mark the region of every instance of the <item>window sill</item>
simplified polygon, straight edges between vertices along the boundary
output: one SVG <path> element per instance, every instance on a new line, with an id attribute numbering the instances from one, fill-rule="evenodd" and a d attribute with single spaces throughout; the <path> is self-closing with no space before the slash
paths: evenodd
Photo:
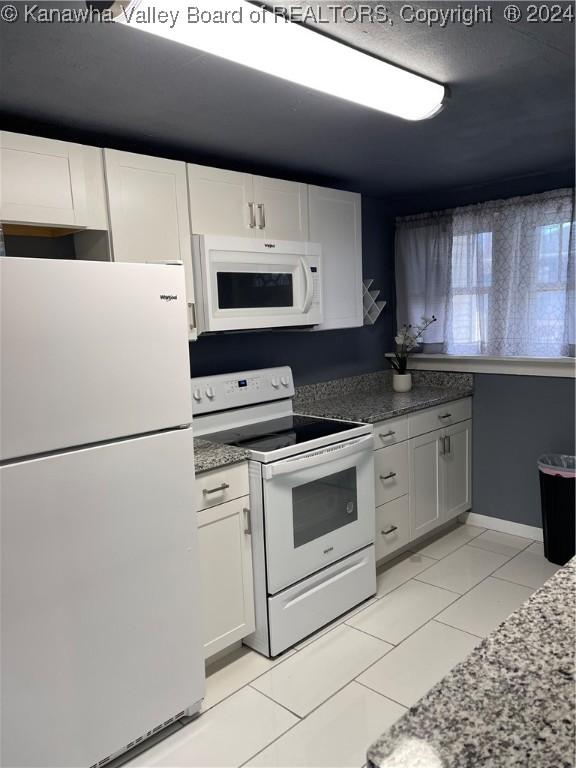
<path id="1" fill-rule="evenodd" d="M 411 356 L 409 360 L 409 370 L 436 370 L 443 371 L 503 374 L 531 376 L 575 378 L 576 370 L 576 358 L 491 357 L 487 356 L 467 356 L 419 353 Z M 393 357 L 392 353 L 387 353 L 385 357 Z"/>

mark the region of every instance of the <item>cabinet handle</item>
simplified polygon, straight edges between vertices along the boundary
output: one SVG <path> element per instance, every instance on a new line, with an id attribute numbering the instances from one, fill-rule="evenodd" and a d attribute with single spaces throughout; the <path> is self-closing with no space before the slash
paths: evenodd
<path id="1" fill-rule="evenodd" d="M 392 471 L 385 475 L 381 475 L 379 476 L 381 480 L 386 480 L 391 479 L 395 477 L 397 473 L 393 471 Z"/>
<path id="2" fill-rule="evenodd" d="M 450 454 L 451 452 L 451 440 L 450 436 L 448 436 L 444 438 L 447 443 L 447 448 L 445 448 L 445 453 Z"/>
<path id="3" fill-rule="evenodd" d="M 450 413 L 445 413 L 447 414 L 439 415 L 438 419 L 447 419 L 452 417 L 452 414 Z"/>
<path id="4" fill-rule="evenodd" d="M 226 490 L 230 487 L 228 483 L 223 482 L 221 485 L 211 489 L 203 489 L 203 494 L 206 495 L 214 493 L 221 492 Z"/>
<path id="5" fill-rule="evenodd" d="M 259 214 L 260 223 L 259 224 L 259 229 L 264 230 L 266 225 L 265 212 L 264 204 L 260 203 L 257 206 Z"/>
<path id="6" fill-rule="evenodd" d="M 251 522 L 251 512 L 249 508 L 243 508 L 243 512 L 245 516 L 246 522 L 246 526 L 244 529 L 244 533 L 248 535 L 251 535 L 252 531 Z"/>
<path id="7" fill-rule="evenodd" d="M 381 534 L 384 535 L 388 535 L 392 533 L 398 529 L 398 527 L 394 525 L 392 525 L 386 530 L 381 530 Z"/>
<path id="8" fill-rule="evenodd" d="M 256 224 L 255 207 L 254 209 L 255 204 L 251 201 L 249 204 L 248 202 L 250 220 L 249 218 L 249 227 L 253 229 L 256 228 Z"/>
<path id="9" fill-rule="evenodd" d="M 386 439 L 386 438 L 394 436 L 396 434 L 394 430 L 389 430 L 388 432 L 384 433 L 379 433 L 379 437 L 382 439 Z"/>
<path id="10" fill-rule="evenodd" d="M 440 455 L 444 455 L 446 452 L 445 439 L 447 439 L 443 436 L 442 435 L 439 439 L 440 443 Z"/>
<path id="11" fill-rule="evenodd" d="M 196 319 L 195 304 L 191 302 L 187 303 L 189 314 L 189 329 L 193 331 L 196 327 Z"/>

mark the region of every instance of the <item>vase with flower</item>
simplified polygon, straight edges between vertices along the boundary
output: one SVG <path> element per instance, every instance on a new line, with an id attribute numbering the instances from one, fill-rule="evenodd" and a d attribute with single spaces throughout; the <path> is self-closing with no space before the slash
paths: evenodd
<path id="1" fill-rule="evenodd" d="M 430 317 L 422 316 L 420 325 L 414 326 L 410 324 L 406 324 L 400 328 L 395 338 L 396 348 L 394 355 L 389 361 L 394 370 L 393 377 L 393 389 L 397 392 L 407 392 L 411 390 L 412 386 L 412 375 L 407 369 L 409 356 L 423 342 L 423 335 L 426 330 L 432 323 L 436 322 L 436 316 Z"/>

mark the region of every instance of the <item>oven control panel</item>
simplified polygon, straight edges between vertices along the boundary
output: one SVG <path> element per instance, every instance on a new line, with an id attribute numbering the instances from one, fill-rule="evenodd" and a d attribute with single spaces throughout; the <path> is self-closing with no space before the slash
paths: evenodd
<path id="1" fill-rule="evenodd" d="M 294 397 L 294 386 L 291 367 L 280 367 L 239 372 L 237 373 L 195 378 L 191 380 L 193 415 L 208 413 L 241 407 L 247 405 L 254 405 Z"/>

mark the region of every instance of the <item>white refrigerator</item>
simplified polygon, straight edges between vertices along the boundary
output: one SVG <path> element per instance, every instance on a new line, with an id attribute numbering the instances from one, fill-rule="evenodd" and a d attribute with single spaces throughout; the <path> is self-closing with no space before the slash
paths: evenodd
<path id="1" fill-rule="evenodd" d="M 200 622 L 200 606 L 185 286 L 182 265 L 128 264 L 0 258 L 0 493 L 1 645 L 0 649 L 1 765 L 12 768 L 89 768 L 119 753 L 180 716 L 197 712 L 204 694 L 204 668 Z"/>

